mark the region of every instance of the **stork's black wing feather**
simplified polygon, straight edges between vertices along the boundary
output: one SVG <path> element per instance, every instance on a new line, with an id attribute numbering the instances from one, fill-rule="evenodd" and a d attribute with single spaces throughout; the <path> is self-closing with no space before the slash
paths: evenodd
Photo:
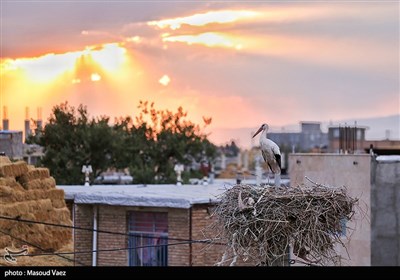
<path id="1" fill-rule="evenodd" d="M 279 154 L 274 154 L 276 160 L 278 164 L 280 171 L 281 169 L 281 155 Z"/>

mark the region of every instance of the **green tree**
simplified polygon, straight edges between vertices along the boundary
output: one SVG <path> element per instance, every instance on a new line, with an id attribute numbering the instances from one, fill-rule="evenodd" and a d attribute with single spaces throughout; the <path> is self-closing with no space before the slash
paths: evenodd
<path id="1" fill-rule="evenodd" d="M 112 164 L 112 155 L 114 147 L 113 140 L 113 130 L 108 123 L 110 118 L 104 116 L 94 119 L 89 120 L 86 107 L 80 105 L 77 110 L 66 102 L 54 107 L 48 123 L 41 132 L 38 137 L 34 137 L 40 145 L 44 147 L 45 154 L 41 161 L 42 165 L 48 167 L 53 175 L 56 179 L 58 184 L 81 184 L 85 180 L 81 171 L 83 165 L 89 164 L 92 166 L 94 178 L 107 169 Z"/>
<path id="2" fill-rule="evenodd" d="M 153 103 L 140 101 L 139 108 L 140 112 L 134 121 L 129 117 L 115 119 L 114 125 L 110 125 L 109 117 L 105 116 L 89 119 L 86 107 L 81 105 L 76 109 L 66 102 L 54 107 L 47 125 L 30 138 L 30 141 L 44 146 L 45 154 L 41 161 L 42 165 L 48 167 L 59 184 L 82 184 L 85 178 L 81 172 L 82 165 L 91 164 L 93 171 L 92 180 L 109 168 L 115 168 L 120 169 L 129 167 L 135 183 L 174 183 L 176 179 L 173 165 L 178 162 L 189 165 L 206 157 L 211 160 L 216 156 L 216 146 L 212 144 L 199 126 L 186 119 L 187 113 L 180 107 L 175 113 L 168 110 L 156 110 Z M 204 118 L 204 128 L 211 123 L 211 119 Z M 182 177 L 187 178 L 192 175 L 184 173 Z"/>
<path id="3" fill-rule="evenodd" d="M 138 159 L 129 166 L 136 183 L 172 183 L 176 182 L 176 175 L 174 171 L 174 165 L 178 162 L 189 165 L 194 162 L 198 162 L 205 156 L 211 160 L 216 156 L 216 146 L 207 140 L 207 135 L 203 133 L 201 127 L 186 119 L 188 114 L 180 106 L 175 113 L 168 110 L 156 110 L 153 103 L 150 104 L 146 101 L 140 101 L 139 105 L 140 113 L 136 118 L 136 122 L 132 131 L 132 136 L 136 137 L 134 142 L 139 143 L 134 152 L 139 155 Z M 211 123 L 211 119 L 204 118 L 204 128 Z M 188 177 L 187 174 L 183 174 L 184 179 Z"/>

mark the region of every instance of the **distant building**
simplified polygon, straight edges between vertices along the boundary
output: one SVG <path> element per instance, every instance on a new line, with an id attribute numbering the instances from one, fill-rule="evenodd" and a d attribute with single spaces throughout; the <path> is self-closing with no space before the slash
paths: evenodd
<path id="1" fill-rule="evenodd" d="M 359 154 L 370 153 L 371 147 L 375 154 L 381 155 L 400 154 L 400 140 L 391 140 L 387 139 L 381 140 L 366 140 L 366 134 L 367 126 L 359 126 L 355 125 L 351 126 L 346 125 L 342 126 L 333 125 L 328 127 L 328 133 L 322 133 L 320 122 L 300 122 L 301 128 L 301 132 L 268 132 L 268 138 L 277 143 L 280 148 L 282 153 L 288 154 L 294 152 L 326 152 L 330 153 Z M 286 154 L 284 159 L 288 160 Z"/>
<path id="2" fill-rule="evenodd" d="M 35 144 L 28 144 L 24 143 L 23 146 L 23 159 L 29 164 L 34 165 L 38 165 L 40 160 L 44 155 L 44 149 L 42 146 Z"/>
<path id="3" fill-rule="evenodd" d="M 23 152 L 22 131 L 4 130 L 0 130 L 0 152 L 4 152 L 7 157 L 14 159 L 22 159 Z"/>
<path id="4" fill-rule="evenodd" d="M 6 156 L 12 159 L 17 160 L 25 160 L 29 164 L 34 165 L 38 165 L 39 161 L 44 155 L 44 148 L 36 144 L 29 144 L 23 143 L 23 131 L 1 130 L 0 133 L 0 152 L 4 152 Z"/>
<path id="5" fill-rule="evenodd" d="M 329 126 L 328 129 L 328 137 L 329 141 L 328 152 L 333 153 L 364 153 L 365 141 L 365 133 L 368 127 L 364 126 Z"/>
<path id="6" fill-rule="evenodd" d="M 400 140 L 391 140 L 385 139 L 387 140 L 366 140 L 364 143 L 364 151 L 368 153 L 372 150 L 373 153 L 377 155 L 400 155 Z"/>
<path id="7" fill-rule="evenodd" d="M 335 153 L 356 153 L 360 154 L 365 153 L 373 153 L 379 155 L 400 155 L 400 140 L 391 140 L 387 139 L 381 140 L 366 140 L 366 130 L 369 128 L 365 126 L 330 126 L 328 129 L 328 140 L 329 138 L 328 152 Z"/>
<path id="8" fill-rule="evenodd" d="M 268 132 L 268 138 L 277 143 L 284 152 L 288 153 L 293 151 L 298 152 L 307 152 L 311 151 L 316 148 L 319 149 L 325 149 L 328 144 L 328 138 L 327 134 L 322 132 L 320 122 L 300 122 L 301 130 L 300 132 Z"/>

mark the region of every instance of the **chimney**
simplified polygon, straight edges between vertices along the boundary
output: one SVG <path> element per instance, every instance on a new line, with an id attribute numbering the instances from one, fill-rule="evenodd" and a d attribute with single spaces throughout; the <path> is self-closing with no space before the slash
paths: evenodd
<path id="1" fill-rule="evenodd" d="M 30 123 L 29 116 L 29 107 L 26 107 L 25 110 L 25 116 L 24 127 L 25 141 L 29 136 L 30 135 L 31 135 Z"/>
<path id="2" fill-rule="evenodd" d="M 42 109 L 43 108 L 39 107 L 37 109 L 37 128 L 39 132 L 42 128 Z"/>
<path id="3" fill-rule="evenodd" d="M 3 130 L 9 130 L 9 122 L 8 115 L 7 106 L 4 106 L 3 109 Z"/>

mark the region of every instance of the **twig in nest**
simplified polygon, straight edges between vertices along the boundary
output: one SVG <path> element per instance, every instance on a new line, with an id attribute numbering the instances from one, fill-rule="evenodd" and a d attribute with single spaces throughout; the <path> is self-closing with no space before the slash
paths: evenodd
<path id="1" fill-rule="evenodd" d="M 315 183 L 310 180 L 314 185 L 310 187 L 280 188 L 260 188 L 248 185 L 237 185 L 223 193 L 220 197 L 220 201 L 213 214 L 215 220 L 213 227 L 230 245 L 228 250 L 232 250 L 234 255 L 231 265 L 235 265 L 237 257 L 247 259 L 256 265 L 271 264 L 286 254 L 286 250 L 291 242 L 293 246 L 293 253 L 309 263 L 317 263 L 321 265 L 336 264 L 340 258 L 334 250 L 335 244 L 340 244 L 345 247 L 340 237 L 343 219 L 351 220 L 354 213 L 353 209 L 358 200 L 347 196 L 345 188 L 334 188 Z M 226 261 L 228 255 L 224 255 L 219 265 Z"/>

